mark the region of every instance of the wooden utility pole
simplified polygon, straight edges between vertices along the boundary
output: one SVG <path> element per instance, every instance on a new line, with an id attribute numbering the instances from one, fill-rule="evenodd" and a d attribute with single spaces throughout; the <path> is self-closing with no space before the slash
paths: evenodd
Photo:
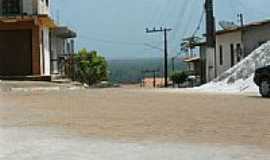
<path id="1" fill-rule="evenodd" d="M 207 77 L 208 75 L 208 80 L 212 80 L 213 78 L 217 77 L 217 58 L 215 50 L 216 50 L 216 30 L 214 14 L 214 9 L 213 0 L 205 0 L 205 4 L 206 20 L 206 54 L 212 58 L 213 62 L 209 61 L 213 64 L 207 64 L 213 67 L 213 69 L 207 68 L 208 72 L 209 70 Z"/>
<path id="2" fill-rule="evenodd" d="M 216 39 L 215 36 L 215 22 L 213 4 L 213 0 L 205 0 L 205 4 L 206 18 L 206 25 L 207 45 L 209 47 L 215 48 Z"/>
<path id="3" fill-rule="evenodd" d="M 160 29 L 152 28 L 154 29 L 150 30 L 147 27 L 146 29 L 146 33 L 150 33 L 163 32 L 164 34 L 164 71 L 165 83 L 165 87 L 168 87 L 168 49 L 167 34 L 170 30 L 171 31 L 173 30 L 170 28 L 164 28 L 160 27 Z"/>

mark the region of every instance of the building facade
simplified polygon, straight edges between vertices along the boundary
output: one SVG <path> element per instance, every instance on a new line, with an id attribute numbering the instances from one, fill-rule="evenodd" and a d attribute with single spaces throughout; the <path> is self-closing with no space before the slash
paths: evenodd
<path id="1" fill-rule="evenodd" d="M 0 0 L 0 16 L 15 16 L 22 15 L 26 16 L 33 15 L 49 15 L 50 13 L 50 0 Z"/>
<path id="2" fill-rule="evenodd" d="M 265 21 L 252 23 L 242 26 L 244 27 L 239 27 L 225 30 L 221 30 L 216 32 L 216 44 L 215 51 L 211 52 L 208 52 L 205 45 L 200 45 L 201 63 L 202 72 L 201 76 L 204 83 L 208 82 L 214 79 L 219 76 L 242 60 L 258 47 L 264 43 L 270 40 L 270 19 Z"/>
<path id="3" fill-rule="evenodd" d="M 74 44 L 74 38 L 76 38 L 76 33 L 68 28 L 69 27 L 58 27 L 51 30 L 51 74 L 54 75 L 60 75 L 60 76 L 64 75 L 66 71 L 66 66 L 65 68 L 66 62 L 66 61 L 69 57 L 75 53 Z"/>
<path id="4" fill-rule="evenodd" d="M 54 71 L 52 61 L 55 57 L 54 49 L 63 47 L 54 41 L 55 37 L 53 33 L 58 27 L 50 16 L 50 0 L 0 0 L 0 76 L 3 77 L 23 76 L 50 77 Z M 62 43 L 66 42 L 65 38 L 62 38 Z"/>

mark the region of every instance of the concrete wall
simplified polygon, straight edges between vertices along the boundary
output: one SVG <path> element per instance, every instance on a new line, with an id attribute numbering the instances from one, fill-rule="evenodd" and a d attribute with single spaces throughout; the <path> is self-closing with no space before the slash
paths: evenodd
<path id="1" fill-rule="evenodd" d="M 51 73 L 54 74 L 59 74 L 61 71 L 61 67 L 59 63 L 59 56 L 64 55 L 65 53 L 65 39 L 61 38 L 56 36 L 52 30 L 51 37 Z"/>
<path id="2" fill-rule="evenodd" d="M 50 2 L 52 1 L 48 0 L 37 0 L 38 2 L 38 14 L 45 14 L 49 15 L 50 13 Z M 47 6 L 46 1 L 48 1 L 48 5 Z"/>
<path id="3" fill-rule="evenodd" d="M 50 33 L 49 28 L 44 27 L 42 28 L 43 36 L 43 47 L 42 52 L 43 50 L 43 65 L 44 65 L 43 69 L 44 69 L 43 75 L 50 75 L 50 59 L 51 61 L 50 56 L 50 44 L 49 31 Z"/>
<path id="4" fill-rule="evenodd" d="M 243 32 L 243 38 L 244 50 L 245 56 L 246 56 L 252 52 L 253 50 L 257 48 L 263 43 L 270 40 L 270 24 L 266 24 L 266 25 L 254 27 L 248 29 Z"/>
<path id="5" fill-rule="evenodd" d="M 205 48 L 206 58 L 206 81 L 209 82 L 213 80 L 216 76 L 215 75 L 215 63 L 214 59 L 215 55 L 215 50 L 216 49 L 207 47 Z"/>
<path id="6" fill-rule="evenodd" d="M 237 32 L 233 32 L 219 35 L 216 36 L 216 64 L 217 76 L 218 76 L 223 73 L 227 70 L 231 68 L 232 64 L 237 64 L 238 54 L 236 47 L 238 43 L 239 45 L 240 43 L 242 49 L 243 47 L 241 35 L 242 34 L 241 31 L 235 31 Z M 231 45 L 233 45 L 234 49 L 234 62 L 232 63 L 231 50 Z M 220 64 L 221 55 L 220 52 L 220 46 L 222 46 L 223 54 L 223 64 Z"/>
<path id="7" fill-rule="evenodd" d="M 203 84 L 207 82 L 206 79 L 206 46 L 202 45 L 199 50 L 201 51 L 199 51 L 200 53 L 200 57 L 201 71 L 201 76 L 200 74 L 201 79 L 201 83 Z"/>

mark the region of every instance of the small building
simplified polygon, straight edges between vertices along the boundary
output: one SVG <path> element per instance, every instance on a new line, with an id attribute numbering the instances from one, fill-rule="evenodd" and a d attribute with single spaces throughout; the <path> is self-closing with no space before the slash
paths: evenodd
<path id="1" fill-rule="evenodd" d="M 201 83 L 201 62 L 200 57 L 190 57 L 192 58 L 188 58 L 183 61 L 187 64 L 187 72 L 189 73 L 189 77 L 188 79 L 190 83 L 191 81 L 191 85 L 190 86 L 200 85 Z"/>
<path id="2" fill-rule="evenodd" d="M 4 79 L 12 77 L 35 77 L 38 79 L 50 79 L 52 74 L 56 72 L 55 67 L 56 65 L 52 63 L 60 54 L 65 54 L 68 52 L 57 52 L 67 47 L 68 43 L 70 48 L 70 43 L 66 41 L 71 37 L 74 38 L 74 34 L 67 36 L 65 32 L 62 34 L 54 34 L 55 30 L 66 30 L 66 27 L 63 28 L 58 26 L 50 16 L 50 0 L 0 0 L 0 78 Z M 56 35 L 60 39 L 55 40 Z M 74 42 L 72 42 L 72 46 L 74 46 Z"/>
<path id="3" fill-rule="evenodd" d="M 62 27 L 58 27 L 51 30 L 51 75 L 57 76 L 61 76 L 65 75 L 66 71 L 66 62 L 69 57 L 75 53 L 74 44 L 74 39 L 77 36 L 75 32 L 67 27 L 63 26 Z"/>
<path id="4" fill-rule="evenodd" d="M 187 63 L 187 71 L 191 74 L 195 76 L 200 76 L 201 72 L 201 70 L 200 57 L 191 57 L 193 58 L 188 58 L 183 61 L 186 63 Z"/>
<path id="5" fill-rule="evenodd" d="M 211 52 L 206 52 L 207 48 L 204 43 L 197 45 L 200 46 L 200 51 L 202 68 L 202 72 L 201 74 L 202 78 L 202 82 L 208 82 L 219 76 L 239 62 L 247 56 L 262 44 L 270 40 L 270 20 L 265 20 L 265 21 L 250 23 L 245 25 L 241 27 L 237 27 L 224 30 L 220 30 L 216 32 L 216 46 L 215 51 Z M 212 52 L 214 54 L 208 54 Z"/>
<path id="6" fill-rule="evenodd" d="M 151 78 L 144 78 L 142 81 L 142 87 L 150 88 L 154 88 L 155 87 L 160 88 L 164 86 L 165 80 L 164 78 L 157 77 L 153 78 L 153 77 Z M 172 83 L 171 81 L 170 83 Z"/>

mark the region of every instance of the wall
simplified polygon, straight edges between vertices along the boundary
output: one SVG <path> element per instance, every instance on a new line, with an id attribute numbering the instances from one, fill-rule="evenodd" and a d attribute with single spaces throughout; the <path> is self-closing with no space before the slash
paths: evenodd
<path id="1" fill-rule="evenodd" d="M 58 73 L 62 71 L 58 69 L 60 68 L 59 64 L 60 65 L 58 60 L 59 56 L 64 55 L 65 53 L 65 39 L 61 38 L 56 36 L 54 32 L 52 30 L 51 35 L 51 73 L 54 74 L 60 74 Z"/>
<path id="2" fill-rule="evenodd" d="M 206 82 L 210 82 L 211 81 L 216 77 L 215 72 L 215 68 L 214 64 L 215 64 L 214 62 L 215 48 L 207 47 L 205 48 L 206 60 L 206 77 L 205 75 L 206 79 Z"/>
<path id="3" fill-rule="evenodd" d="M 39 27 L 34 25 L 33 21 L 25 21 L 25 22 L 7 23 L 1 23 L 0 21 L 0 30 L 14 30 L 27 29 L 31 29 L 32 31 L 32 74 L 35 75 L 40 75 L 41 71 L 40 64 L 40 48 L 39 41 L 40 43 Z"/>
<path id="4" fill-rule="evenodd" d="M 207 82 L 206 73 L 206 46 L 202 45 L 199 50 L 200 50 L 199 53 L 200 51 L 200 56 L 201 72 L 201 76 L 200 74 L 201 79 L 201 83 L 203 84 Z"/>
<path id="5" fill-rule="evenodd" d="M 258 48 L 260 45 L 261 44 L 265 42 L 270 40 L 270 24 L 266 24 L 266 25 L 254 27 L 252 27 L 244 31 L 243 36 L 243 43 L 245 47 L 244 48 L 244 52 L 246 56 L 251 53 L 254 49 Z"/>
<path id="6" fill-rule="evenodd" d="M 236 31 L 234 32 L 222 34 L 216 36 L 216 62 L 217 76 L 221 75 L 223 73 L 230 68 L 231 68 L 232 63 L 231 62 L 231 44 L 235 45 L 234 46 L 234 64 L 238 63 L 237 62 L 237 53 L 236 48 L 237 44 L 240 44 L 242 49 L 242 44 L 241 31 Z M 223 64 L 220 64 L 220 46 L 222 46 L 223 50 Z"/>
<path id="7" fill-rule="evenodd" d="M 41 31 L 42 33 L 43 31 L 43 42 L 42 46 L 43 48 L 42 47 L 43 63 L 43 75 L 47 76 L 50 75 L 50 44 L 49 31 L 50 33 L 49 28 L 43 27 Z"/>
<path id="8" fill-rule="evenodd" d="M 50 6 L 49 8 L 50 4 L 50 0 L 48 0 L 49 4 L 47 7 L 46 0 L 38 0 L 38 14 L 45 14 L 49 15 L 50 13 Z"/>

